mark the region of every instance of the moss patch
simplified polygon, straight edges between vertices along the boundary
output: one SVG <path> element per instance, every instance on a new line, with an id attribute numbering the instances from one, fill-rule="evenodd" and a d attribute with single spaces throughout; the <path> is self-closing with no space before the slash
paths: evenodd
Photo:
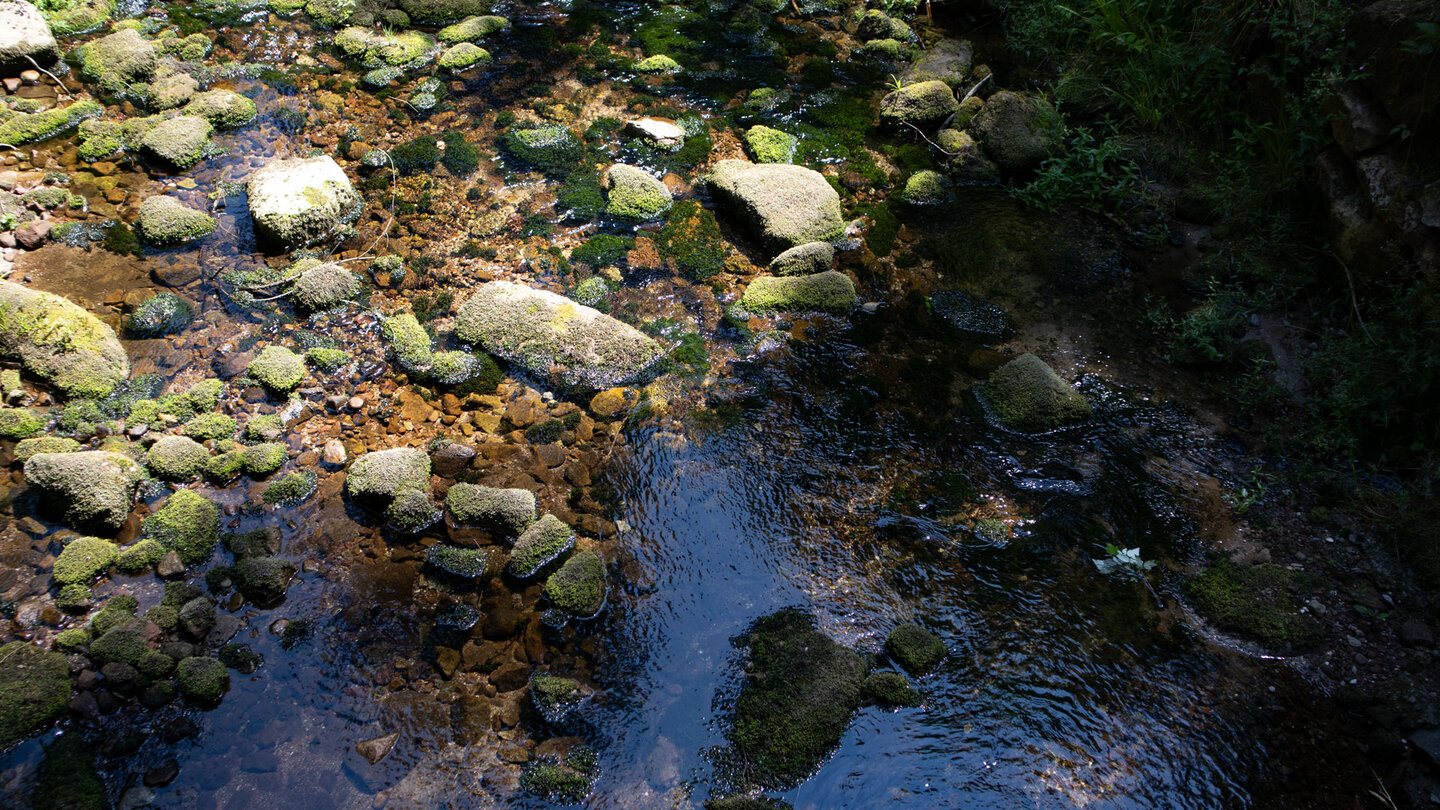
<path id="1" fill-rule="evenodd" d="M 1313 617 L 1298 612 L 1297 594 L 1311 584 L 1311 578 L 1275 564 L 1239 566 L 1221 557 L 1217 562 L 1190 581 L 1186 589 L 1199 612 L 1221 629 L 1241 635 L 1278 650 L 1300 649 L 1320 642 L 1320 627 Z"/>

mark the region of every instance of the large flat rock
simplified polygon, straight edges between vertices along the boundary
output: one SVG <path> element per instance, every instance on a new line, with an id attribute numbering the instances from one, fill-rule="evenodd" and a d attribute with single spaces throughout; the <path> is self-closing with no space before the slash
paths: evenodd
<path id="1" fill-rule="evenodd" d="M 258 235 L 287 247 L 305 247 L 325 240 L 336 234 L 342 226 L 354 221 L 362 207 L 360 197 L 342 168 L 329 155 L 310 158 L 275 159 L 251 174 L 247 182 L 249 207 Z"/>
<path id="2" fill-rule="evenodd" d="M 60 50 L 49 25 L 40 11 L 32 3 L 16 0 L 0 2 L 0 68 L 30 68 L 30 58 L 41 64 L 49 64 L 58 58 Z"/>
<path id="3" fill-rule="evenodd" d="M 830 241 L 841 237 L 844 227 L 838 194 L 820 173 L 801 166 L 775 163 L 755 164 L 746 161 L 730 159 L 718 162 L 709 178 L 710 185 L 725 208 L 736 214 L 767 247 L 777 252 L 806 243 Z"/>
<path id="4" fill-rule="evenodd" d="M 67 397 L 102 398 L 130 374 L 128 358 L 113 329 L 78 305 L 60 296 L 8 282 L 0 282 L 0 356 L 18 360 L 26 372 L 53 386 Z"/>

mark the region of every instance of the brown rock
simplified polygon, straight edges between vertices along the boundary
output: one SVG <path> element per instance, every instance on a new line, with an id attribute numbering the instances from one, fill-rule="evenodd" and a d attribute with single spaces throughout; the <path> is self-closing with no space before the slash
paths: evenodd
<path id="1" fill-rule="evenodd" d="M 41 220 L 28 223 L 15 231 L 15 237 L 18 244 L 28 250 L 34 250 L 43 245 L 53 225 L 53 222 Z"/>
<path id="2" fill-rule="evenodd" d="M 633 388 L 613 388 L 599 392 L 591 399 L 590 408 L 596 415 L 606 419 L 610 419 L 621 413 L 629 410 L 639 400 L 639 393 Z"/>
<path id="3" fill-rule="evenodd" d="M 183 576 L 185 572 L 185 567 L 176 551 L 170 550 L 165 554 L 157 565 L 157 574 L 163 579 L 171 579 Z"/>
<path id="4" fill-rule="evenodd" d="M 499 642 L 491 641 L 479 642 L 471 641 L 466 643 L 462 651 L 462 666 L 465 671 L 474 671 L 488 674 L 496 669 L 507 657 L 507 645 Z"/>
<path id="5" fill-rule="evenodd" d="M 447 680 L 452 677 L 461 663 L 461 655 L 459 651 L 449 647 L 436 647 L 436 667 Z"/>
<path id="6" fill-rule="evenodd" d="M 432 462 L 434 473 L 445 478 L 456 478 L 461 472 L 467 468 L 476 455 L 475 447 L 466 444 L 452 443 L 437 450 L 432 456 Z"/>
<path id="7" fill-rule="evenodd" d="M 488 736 L 492 727 L 492 711 L 490 703 L 487 699 L 475 696 L 461 696 L 451 707 L 452 730 L 458 743 L 464 745 L 476 745 Z"/>
<path id="8" fill-rule="evenodd" d="M 520 689 L 527 685 L 530 677 L 531 668 L 527 665 L 519 662 L 511 662 L 500 667 L 490 674 L 489 678 L 490 682 L 500 692 L 508 692 Z"/>
<path id="9" fill-rule="evenodd" d="M 384 759 L 392 749 L 398 738 L 398 733 L 391 733 L 356 744 L 356 751 L 368 762 L 373 765 Z"/>

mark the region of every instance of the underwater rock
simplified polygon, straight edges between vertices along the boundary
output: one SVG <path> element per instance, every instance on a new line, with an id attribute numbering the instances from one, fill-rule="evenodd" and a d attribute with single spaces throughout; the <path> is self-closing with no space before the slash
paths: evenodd
<path id="1" fill-rule="evenodd" d="M 518 536 L 536 520 L 537 509 L 534 493 L 524 489 L 503 489 L 458 482 L 449 489 L 446 495 L 446 505 L 457 522 L 464 525 L 473 525 L 500 530 L 511 536 Z"/>
<path id="2" fill-rule="evenodd" d="M 627 132 L 637 137 L 645 138 L 658 145 L 673 149 L 679 149 L 683 145 L 685 138 L 685 132 L 672 121 L 666 119 L 652 118 L 647 117 L 626 122 L 625 128 Z"/>
<path id="3" fill-rule="evenodd" d="M 414 534 L 424 530 L 438 521 L 441 517 L 441 511 L 431 500 L 428 492 L 417 489 L 408 489 L 399 492 L 386 508 L 385 515 L 391 527 L 404 534 Z"/>
<path id="4" fill-rule="evenodd" d="M 153 196 L 146 199 L 139 211 L 137 226 L 143 238 L 154 245 L 170 245 L 188 242 L 203 238 L 215 230 L 216 221 L 206 213 L 189 207 L 173 197 L 165 196 Z"/>
<path id="5" fill-rule="evenodd" d="M 576 536 L 572 529 L 553 515 L 547 514 L 524 530 L 516 542 L 507 569 L 510 574 L 520 579 L 528 579 L 537 575 L 547 566 L 572 550 L 575 545 Z"/>
<path id="6" fill-rule="evenodd" d="M 557 609 L 578 618 L 589 618 L 595 616 L 604 605 L 607 591 L 604 562 L 593 550 L 583 550 L 572 555 L 561 567 L 545 581 L 545 595 Z"/>
<path id="7" fill-rule="evenodd" d="M 842 235 L 844 226 L 838 195 L 821 174 L 810 169 L 790 164 L 755 164 L 739 160 L 729 159 L 718 162 L 708 179 L 719 200 L 741 218 L 769 248 L 778 251 L 814 241 L 829 241 Z"/>
<path id="8" fill-rule="evenodd" d="M 759 311 L 771 310 L 792 311 L 823 311 L 843 314 L 848 312 L 855 306 L 856 294 L 853 282 L 845 273 L 829 270 L 824 272 L 803 276 L 757 277 L 747 286 L 742 296 L 741 304 L 744 308 Z"/>
<path id="9" fill-rule="evenodd" d="M 340 305 L 354 298 L 360 291 L 360 280 L 355 274 L 335 263 L 317 263 L 303 271 L 293 283 L 289 293 L 295 304 L 305 311 L 322 311 Z"/>
<path id="10" fill-rule="evenodd" d="M 976 139 L 999 167 L 1006 172 L 1017 172 L 1035 167 L 1059 148 L 1059 115 L 1051 105 L 1042 99 L 1030 98 L 1002 90 L 990 97 L 970 124 Z"/>
<path id="11" fill-rule="evenodd" d="M 939 664 L 947 654 L 943 641 L 936 635 L 913 623 L 905 623 L 894 628 L 887 637 L 885 645 L 887 652 L 899 662 L 905 669 L 913 674 L 922 674 Z"/>
<path id="12" fill-rule="evenodd" d="M 53 33 L 43 14 L 32 4 L 23 0 L 8 0 L 0 3 L 0 69 L 10 70 L 30 68 L 29 58 L 42 65 L 54 62 L 60 56 L 60 49 Z"/>
<path id="13" fill-rule="evenodd" d="M 747 152 L 756 163 L 792 163 L 798 147 L 798 138 L 785 132 L 761 125 L 756 125 L 749 128 L 743 136 Z"/>
<path id="14" fill-rule="evenodd" d="M 924 129 L 940 124 L 960 110 L 960 106 L 950 86 L 939 80 L 929 80 L 907 85 L 891 92 L 882 98 L 880 105 L 880 122 L 891 127 L 903 127 L 911 125 Z"/>
<path id="15" fill-rule="evenodd" d="M 54 386 L 67 397 L 99 398 L 108 394 L 121 381 L 130 375 L 128 356 L 111 328 L 82 308 L 60 296 L 8 282 L 0 282 L 0 355 L 19 360 L 26 371 Z"/>
<path id="16" fill-rule="evenodd" d="M 662 215 L 670 208 L 673 199 L 670 190 L 661 181 L 642 169 L 624 164 L 615 164 L 610 167 L 606 174 L 608 188 L 606 213 L 619 218 L 635 221 L 651 220 Z"/>
<path id="17" fill-rule="evenodd" d="M 1004 339 L 1014 332 L 1014 327 L 1008 315 L 998 307 L 973 297 L 961 290 L 941 290 L 933 293 L 928 300 L 931 311 L 949 325 L 969 338 L 993 342 Z"/>
<path id="18" fill-rule="evenodd" d="M 752 781 L 759 786 L 781 788 L 794 786 L 809 776 L 841 739 L 853 713 L 862 703 L 862 686 L 867 673 L 865 661 L 853 651 L 837 643 L 816 628 L 811 617 L 797 609 L 786 609 L 757 620 L 745 638 L 750 660 L 745 682 L 735 704 L 732 743 Z"/>
<path id="19" fill-rule="evenodd" d="M 654 371 L 664 360 L 664 351 L 658 343 L 635 328 L 560 295 L 510 282 L 492 281 L 484 286 L 459 309 L 453 334 L 462 341 L 482 346 L 486 351 L 566 388 L 603 389 L 635 381 Z"/>
<path id="20" fill-rule="evenodd" d="M 213 129 L 206 119 L 193 116 L 180 116 L 162 122 L 146 133 L 140 141 L 140 147 L 145 153 L 169 166 L 182 171 L 188 170 L 205 157 L 210 147 L 210 135 Z"/>
<path id="21" fill-rule="evenodd" d="M 556 724 L 562 721 L 568 714 L 581 705 L 590 694 L 589 690 L 574 679 L 547 675 L 533 674 L 529 682 L 531 701 L 547 723 Z"/>
<path id="22" fill-rule="evenodd" d="M 973 60 L 973 46 L 967 41 L 946 38 L 941 40 L 922 53 L 902 75 L 902 81 L 908 84 L 917 84 L 922 82 L 938 80 L 958 90 L 969 76 Z"/>
<path id="23" fill-rule="evenodd" d="M 44 453 L 33 456 L 23 465 L 26 482 L 57 502 L 67 524 L 75 528 L 94 526 L 114 530 L 123 524 L 133 505 L 135 492 L 143 475 L 141 467 L 128 457 L 103 451 L 86 451 L 75 453 Z"/>
<path id="24" fill-rule="evenodd" d="M 70 700 L 71 686 L 68 667 L 65 656 L 22 641 L 12 641 L 0 647 L 0 747 L 7 747 L 33 732 L 45 727 L 65 712 Z"/>
<path id="25" fill-rule="evenodd" d="M 543 124 L 532 126 L 512 126 L 505 134 L 505 148 L 508 153 L 523 163 L 551 176 L 562 176 L 569 173 L 581 158 L 583 149 L 582 145 L 571 130 L 559 124 Z"/>
<path id="26" fill-rule="evenodd" d="M 835 254 L 833 246 L 826 242 L 812 242 L 788 249 L 771 260 L 768 268 L 773 275 L 784 276 L 810 275 L 827 271 L 831 269 Z"/>
<path id="27" fill-rule="evenodd" d="M 248 202 L 258 235 L 284 246 L 304 248 L 329 238 L 359 215 L 362 201 L 342 168 L 329 155 L 310 158 L 283 158 L 273 160 L 251 174 L 247 182 Z"/>
<path id="28" fill-rule="evenodd" d="M 254 101 L 234 91 L 223 89 L 215 89 L 195 95 L 182 110 L 184 115 L 205 118 L 215 129 L 231 129 L 244 126 L 254 121 L 257 116 L 257 108 Z"/>
<path id="29" fill-rule="evenodd" d="M 1027 353 L 1005 364 L 992 373 L 981 391 L 1004 426 L 1016 431 L 1039 432 L 1054 429 L 1068 423 L 1084 420 L 1092 414 L 1091 406 L 1079 392 L 1065 382 L 1040 358 Z"/>
<path id="30" fill-rule="evenodd" d="M 401 447 L 367 453 L 356 459 L 347 470 L 346 488 L 350 497 L 382 499 L 387 502 L 407 490 L 428 491 L 430 486 L 431 463 L 428 455 L 421 449 Z"/>

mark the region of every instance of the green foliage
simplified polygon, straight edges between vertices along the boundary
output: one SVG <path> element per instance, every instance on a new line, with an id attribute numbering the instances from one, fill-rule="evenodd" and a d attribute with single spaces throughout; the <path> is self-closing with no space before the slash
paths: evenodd
<path id="1" fill-rule="evenodd" d="M 1098 140 L 1087 128 L 1070 129 L 1065 152 L 1044 160 L 1035 178 L 1014 193 L 1029 205 L 1051 212 L 1063 203 L 1073 203 L 1122 215 L 1133 207 L 1141 192 L 1143 181 L 1140 169 L 1116 136 Z"/>
<path id="2" fill-rule="evenodd" d="M 569 258 L 572 263 L 583 263 L 595 268 L 618 265 L 625 260 L 626 254 L 635 248 L 634 238 L 603 234 L 598 234 L 573 250 Z"/>

